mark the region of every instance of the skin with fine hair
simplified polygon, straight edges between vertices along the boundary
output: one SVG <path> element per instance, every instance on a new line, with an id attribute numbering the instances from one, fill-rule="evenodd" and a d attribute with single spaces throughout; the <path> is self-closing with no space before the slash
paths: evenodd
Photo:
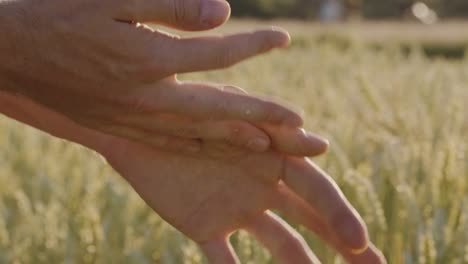
<path id="1" fill-rule="evenodd" d="M 245 228 L 270 250 L 273 256 L 284 263 L 315 263 L 319 262 L 300 235 L 269 209 L 276 209 L 316 233 L 339 252 L 351 263 L 384 263 L 381 253 L 369 242 L 364 223 L 330 177 L 304 156 L 319 154 L 326 150 L 326 142 L 299 129 L 303 120 L 293 111 L 273 101 L 234 92 L 226 85 L 177 81 L 176 73 L 226 68 L 247 58 L 288 45 L 290 36 L 282 30 L 270 29 L 224 36 L 198 37 L 185 39 L 146 27 L 139 23 L 152 22 L 184 30 L 205 30 L 222 24 L 229 16 L 229 5 L 224 0 L 135 0 L 84 0 L 60 1 L 0 0 L 0 59 L 0 90 L 0 112 L 56 136 L 76 142 L 100 152 L 147 203 L 163 218 L 199 244 L 211 263 L 237 263 L 237 258 L 226 238 L 234 231 Z"/>
<path id="2" fill-rule="evenodd" d="M 59 137 L 73 141 L 95 150 L 103 155 L 119 174 L 120 173 L 155 212 L 172 225 L 199 244 L 211 263 L 235 263 L 239 262 L 227 239 L 230 234 L 239 229 L 246 230 L 255 236 L 271 253 L 280 263 L 320 263 L 302 237 L 284 221 L 270 210 L 274 208 L 293 221 L 306 227 L 335 249 L 350 263 L 385 263 L 385 259 L 369 240 L 364 222 L 329 176 L 308 159 L 290 155 L 271 150 L 263 153 L 250 152 L 231 146 L 214 143 L 208 148 L 210 153 L 215 149 L 223 149 L 216 155 L 187 155 L 170 153 L 93 130 L 78 125 L 66 117 L 39 105 L 24 97 L 13 96 L 7 93 L 0 93 L 0 111 L 8 116 Z M 308 146 L 310 152 L 320 153 L 316 148 L 327 149 L 316 142 Z M 274 138 L 286 135 L 271 128 L 268 132 Z M 286 145 L 289 140 L 283 140 L 280 147 Z"/>
<path id="3" fill-rule="evenodd" d="M 225 68 L 253 56 L 288 45 L 290 36 L 283 30 L 274 28 L 223 36 L 210 36 L 183 38 L 147 27 L 139 23 L 150 22 L 183 30 L 205 30 L 219 26 L 228 19 L 230 12 L 229 4 L 223 0 L 76 0 L 69 1 L 55 0 L 38 1 L 25 0 L 0 0 L 0 59 L 0 89 L 15 94 L 21 94 L 65 116 L 86 127 L 137 141 L 163 149 L 177 152 L 196 153 L 204 149 L 202 145 L 206 141 L 218 141 L 259 152 L 267 150 L 271 143 L 269 136 L 257 125 L 266 124 L 296 128 L 302 124 L 302 119 L 297 113 L 273 101 L 229 92 L 228 86 L 221 84 L 182 82 L 177 80 L 176 74 L 180 73 Z"/>

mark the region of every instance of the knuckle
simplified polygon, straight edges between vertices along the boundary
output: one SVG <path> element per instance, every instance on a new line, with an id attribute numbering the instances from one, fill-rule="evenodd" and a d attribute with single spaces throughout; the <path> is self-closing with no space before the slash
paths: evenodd
<path id="1" fill-rule="evenodd" d="M 111 61 L 110 65 L 108 65 L 109 70 L 112 74 L 112 77 L 120 81 L 127 83 L 146 84 L 153 83 L 161 79 L 170 75 L 168 71 L 167 66 L 162 60 L 153 56 L 147 54 L 152 54 L 150 48 L 145 48 L 144 51 L 147 51 L 145 55 L 138 54 L 132 58 L 126 59 L 124 63 L 116 64 L 115 61 Z"/>
<path id="2" fill-rule="evenodd" d="M 131 83 L 133 84 L 134 82 L 133 70 L 134 64 L 129 62 L 125 60 L 116 59 L 116 58 L 112 56 L 107 56 L 100 53 L 99 64 L 95 65 L 94 67 L 96 74 L 100 74 L 101 78 L 106 79 L 109 81 Z"/>
<path id="3" fill-rule="evenodd" d="M 171 46 L 162 39 L 158 39 L 143 32 L 141 35 L 141 41 L 138 47 L 131 47 L 127 45 L 123 45 L 118 47 L 111 47 L 114 53 L 119 55 L 110 57 L 105 62 L 107 71 L 113 79 L 127 83 L 137 84 L 144 84 L 153 83 L 166 77 L 172 74 L 170 71 L 171 62 L 167 57 L 167 52 L 162 51 L 167 49 L 163 47 Z M 162 48 L 155 51 L 153 47 L 156 45 Z"/>
<path id="4" fill-rule="evenodd" d="M 142 61 L 139 65 L 135 65 L 126 68 L 126 80 L 133 80 L 141 84 L 146 84 L 153 83 L 159 80 L 170 73 L 166 73 L 165 67 L 162 64 L 156 63 L 147 59 L 146 61 Z"/>
<path id="5" fill-rule="evenodd" d="M 180 59 L 179 60 L 176 52 L 181 48 L 181 40 L 180 36 L 172 35 L 159 35 L 161 34 L 153 36 L 152 42 L 159 48 L 156 51 L 151 47 L 147 49 L 146 57 L 146 62 L 141 63 L 148 69 L 151 69 L 152 72 L 161 78 L 166 77 L 172 74 L 175 74 L 180 67 L 180 64 L 185 62 Z M 148 58 L 147 54 L 152 54 Z"/>
<path id="6" fill-rule="evenodd" d="M 116 80 L 121 81 L 131 82 L 132 83 L 138 80 L 139 78 L 138 73 L 139 75 L 139 71 L 138 71 L 136 66 L 127 64 L 127 65 L 123 64 L 117 65 L 114 63 L 109 63 L 108 67 L 108 71 L 109 71 L 111 76 Z"/>

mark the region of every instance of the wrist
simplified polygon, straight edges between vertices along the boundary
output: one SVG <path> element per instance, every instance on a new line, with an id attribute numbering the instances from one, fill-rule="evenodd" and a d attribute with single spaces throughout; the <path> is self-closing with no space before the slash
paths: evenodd
<path id="1" fill-rule="evenodd" d="M 53 136 L 77 143 L 96 151 L 106 157 L 113 157 L 115 150 L 115 144 L 111 143 L 116 139 L 106 135 L 78 125 L 66 117 L 47 108 L 34 102 L 26 97 L 14 95 L 13 94 L 0 91 L 0 113 L 8 117 L 47 133 Z"/>

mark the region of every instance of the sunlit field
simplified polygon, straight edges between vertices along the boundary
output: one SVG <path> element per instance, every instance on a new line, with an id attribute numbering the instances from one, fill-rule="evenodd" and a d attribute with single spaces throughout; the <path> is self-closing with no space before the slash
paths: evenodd
<path id="1" fill-rule="evenodd" d="M 384 252 L 390 263 L 468 264 L 468 58 L 428 57 L 417 36 L 410 34 L 411 45 L 404 48 L 394 41 L 404 25 L 393 29 L 386 24 L 387 39 L 379 39 L 378 46 L 367 38 L 347 37 L 345 28 L 335 27 L 327 31 L 307 31 L 309 25 L 286 23 L 295 40 L 291 48 L 254 59 L 227 70 L 187 75 L 181 78 L 212 81 L 238 85 L 252 92 L 283 98 L 305 111 L 306 128 L 330 139 L 330 152 L 315 161 L 333 176 L 368 224 L 371 237 Z M 79 146 L 57 139 L 0 116 L 0 263 L 206 263 L 196 245 L 165 223 L 149 209 L 121 178 L 111 170 L 99 156 Z M 232 236 L 232 241 L 243 263 L 274 263 L 267 251 L 245 233 L 241 232 Z M 343 263 L 341 259 L 303 228 L 298 227 L 323 263 Z M 249 27 L 253 23 L 227 25 L 228 30 Z M 454 31 L 462 34 L 465 28 L 453 24 Z M 426 29 L 428 38 L 436 36 Z M 464 39 L 455 39 L 453 43 L 462 43 Z"/>

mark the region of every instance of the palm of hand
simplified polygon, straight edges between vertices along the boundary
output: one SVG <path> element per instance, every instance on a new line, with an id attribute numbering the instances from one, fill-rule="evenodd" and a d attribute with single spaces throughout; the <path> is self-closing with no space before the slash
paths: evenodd
<path id="1" fill-rule="evenodd" d="M 125 177 L 142 198 L 164 219 L 200 245 L 211 263 L 236 263 L 236 257 L 227 240 L 228 235 L 239 229 L 246 229 L 268 248 L 274 257 L 285 263 L 319 263 L 300 235 L 279 218 L 266 210 L 273 208 L 278 209 L 294 220 L 318 234 L 323 240 L 333 246 L 351 263 L 383 263 L 382 257 L 376 248 L 371 244 L 369 248 L 363 247 L 367 240 L 364 229 L 356 216 L 349 212 L 342 198 L 333 198 L 340 193 L 324 178 L 318 178 L 316 192 L 322 189 L 327 191 L 317 195 L 308 193 L 309 189 L 313 189 L 302 176 L 310 177 L 311 164 L 304 159 L 286 157 L 274 152 L 260 153 L 248 153 L 233 148 L 230 156 L 224 156 L 216 159 L 209 155 L 193 157 L 162 152 L 126 140 L 117 144 L 112 143 L 105 155 L 112 166 Z M 341 220 L 354 223 L 355 231 L 351 237 L 340 230 L 334 230 L 339 223 L 333 220 L 333 208 L 341 212 Z M 320 170 L 312 173 L 322 173 Z"/>
<path id="2" fill-rule="evenodd" d="M 216 160 L 208 157 L 193 157 L 164 153 L 155 150 L 142 147 L 136 144 L 127 144 L 125 151 L 109 159 L 114 168 L 122 173 L 147 203 L 166 220 L 178 229 L 197 242 L 203 242 L 222 237 L 244 226 L 254 218 L 273 206 L 274 200 L 278 195 L 278 185 L 281 173 L 283 157 L 272 153 L 244 155 L 237 158 Z"/>

